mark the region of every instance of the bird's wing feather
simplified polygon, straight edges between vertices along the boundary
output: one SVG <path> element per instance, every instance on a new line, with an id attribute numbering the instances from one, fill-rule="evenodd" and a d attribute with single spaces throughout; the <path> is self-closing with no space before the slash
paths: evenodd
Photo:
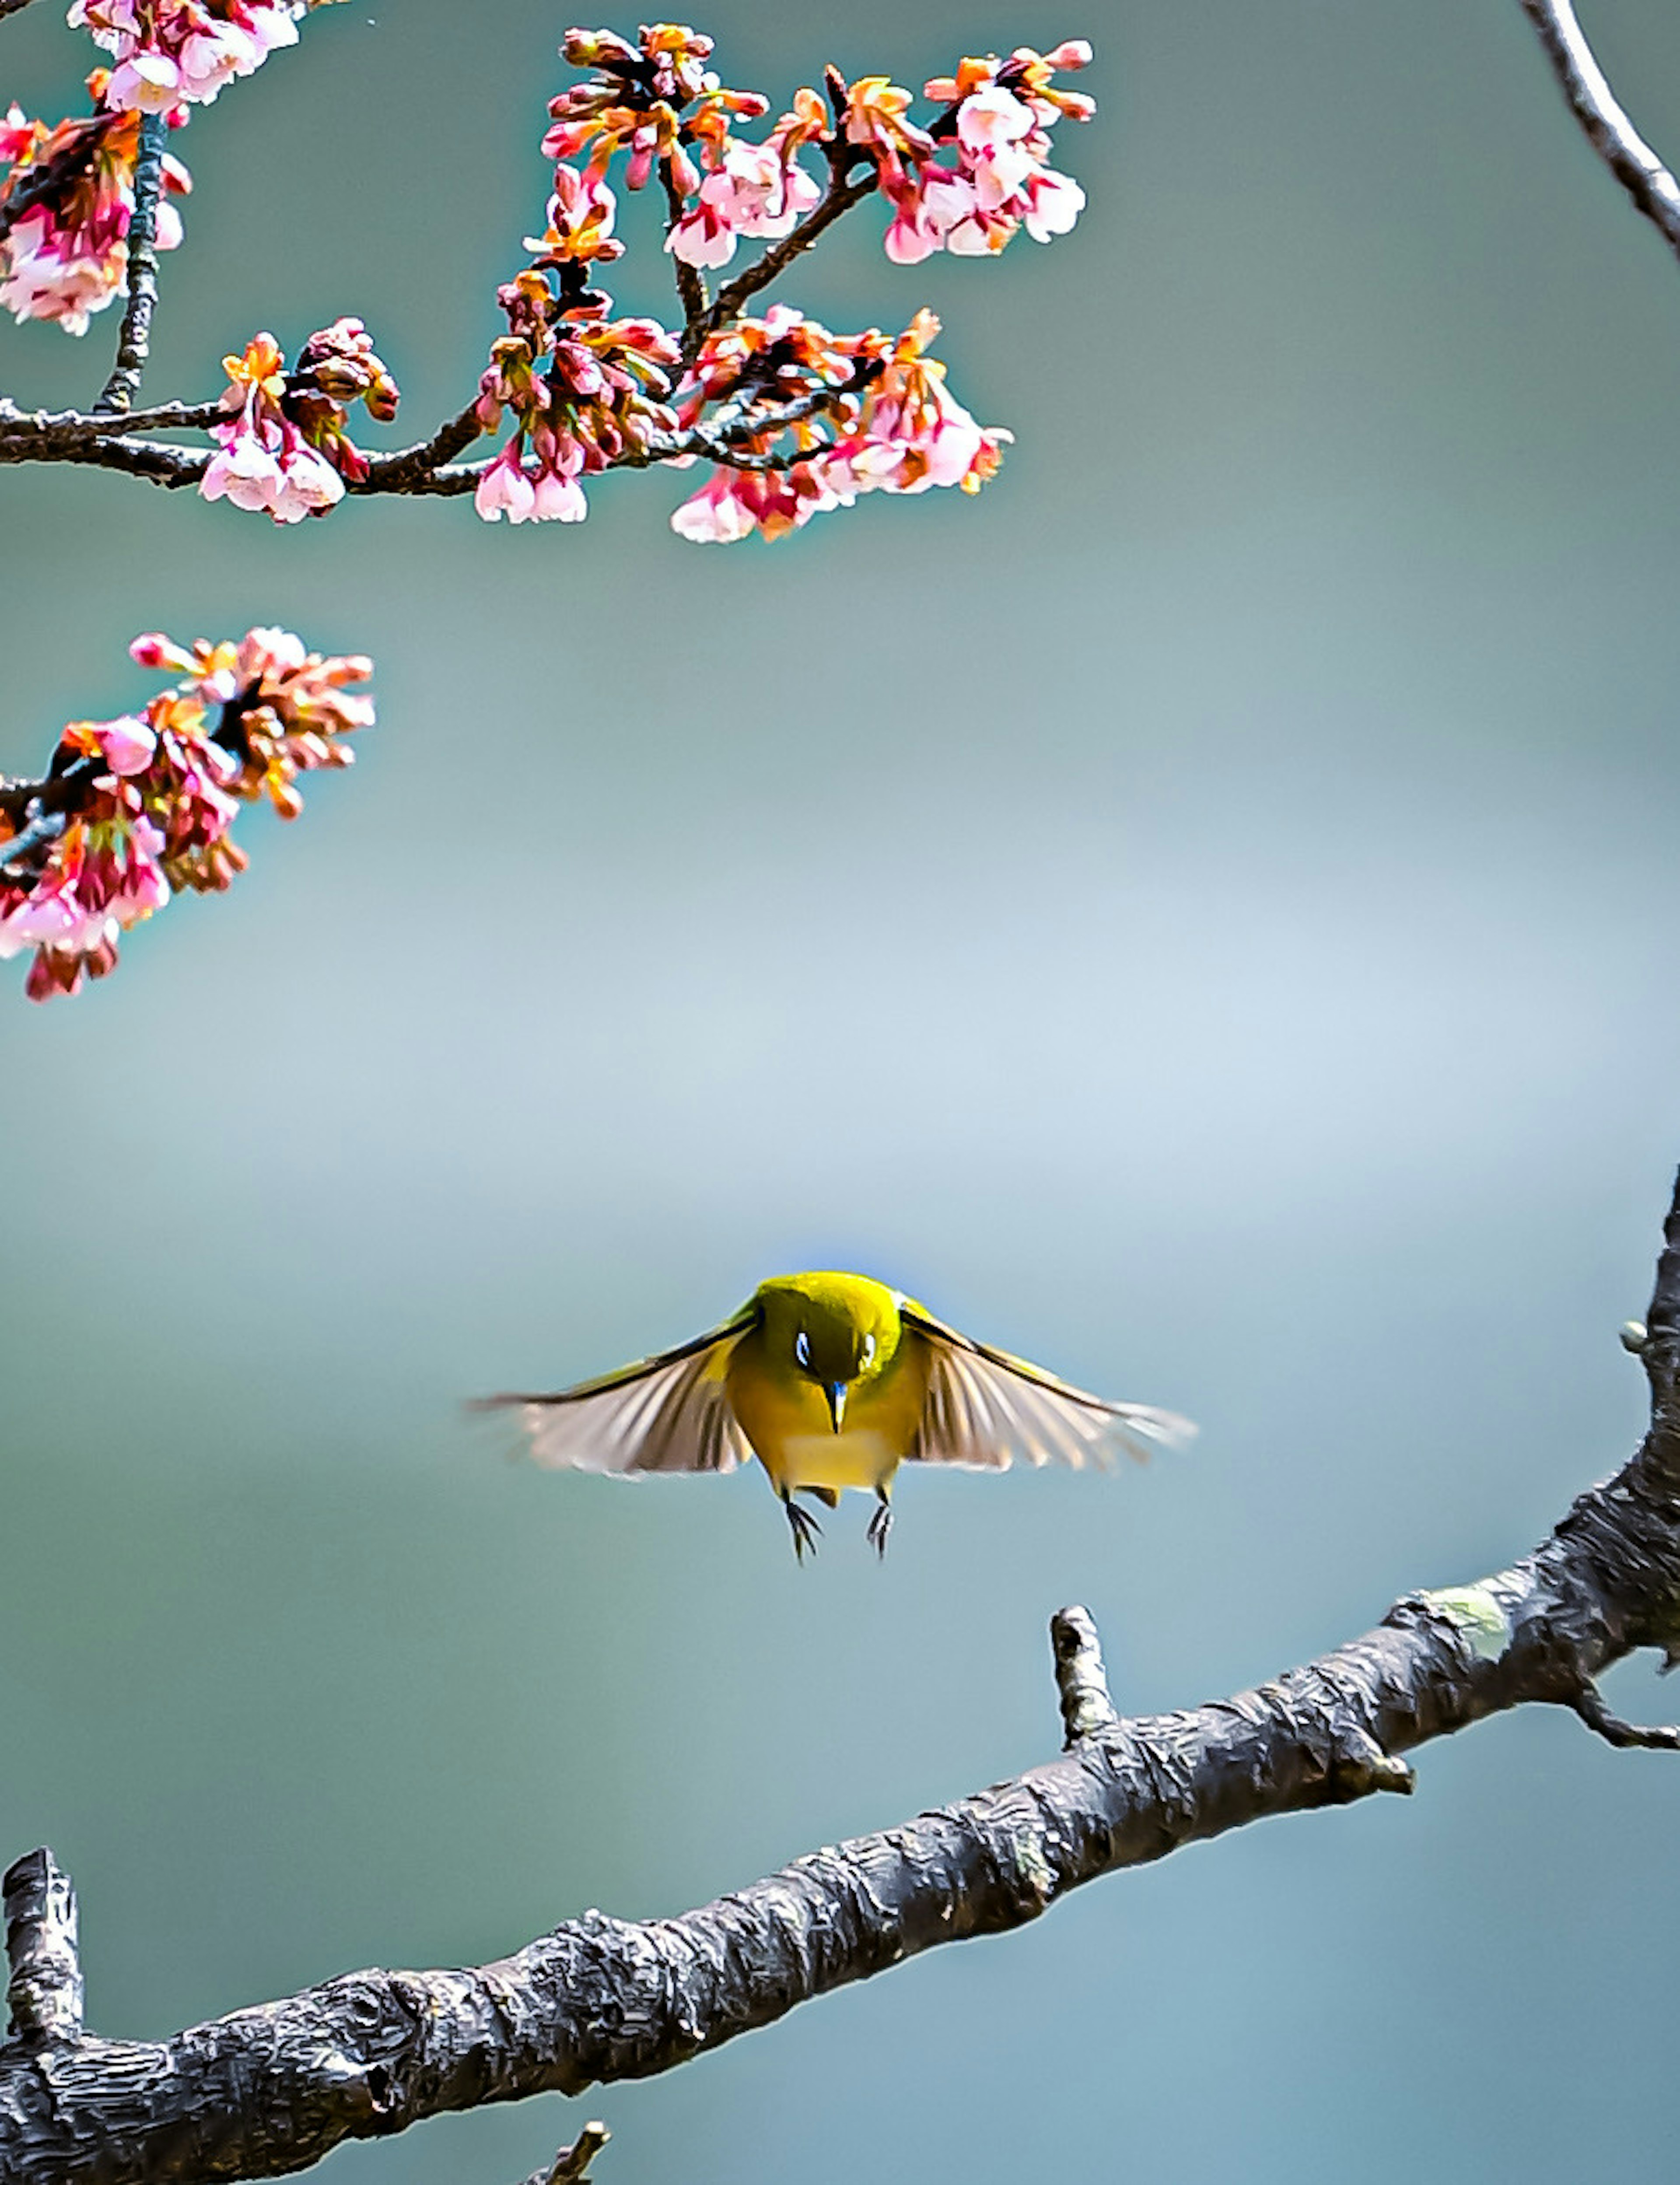
<path id="1" fill-rule="evenodd" d="M 728 1400 L 723 1371 L 734 1342 L 754 1322 L 750 1306 L 725 1323 L 679 1346 L 566 1390 L 545 1394 L 505 1394 L 486 1400 L 481 1408 L 516 1408 L 529 1440 L 529 1453 L 538 1463 L 551 1468 L 574 1468 L 622 1477 L 660 1473 L 728 1472 L 751 1455 Z"/>
<path id="2" fill-rule="evenodd" d="M 1030 1362 L 972 1339 L 907 1299 L 901 1310 L 905 1326 L 924 1338 L 930 1355 L 929 1384 L 918 1436 L 909 1452 L 910 1460 L 983 1469 L 1005 1469 L 1017 1458 L 1038 1467 L 1052 1462 L 1108 1467 L 1120 1452 L 1145 1461 L 1152 1446 L 1180 1445 L 1195 1434 L 1193 1424 L 1175 1414 L 1141 1405 L 1109 1403 L 1061 1380 Z"/>

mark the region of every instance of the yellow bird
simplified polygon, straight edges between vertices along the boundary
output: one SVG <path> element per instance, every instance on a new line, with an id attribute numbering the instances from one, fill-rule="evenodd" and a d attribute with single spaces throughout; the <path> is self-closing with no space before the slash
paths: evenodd
<path id="1" fill-rule="evenodd" d="M 900 1462 L 907 1461 L 997 1470 L 1013 1461 L 1106 1465 L 1119 1450 L 1142 1460 L 1150 1445 L 1181 1444 L 1196 1431 L 1186 1419 L 1146 1405 L 1104 1402 L 1024 1361 L 966 1337 L 901 1293 L 862 1275 L 820 1271 L 769 1278 L 729 1320 L 677 1347 L 560 1393 L 490 1397 L 488 1407 L 518 1406 L 537 1462 L 622 1476 L 727 1471 L 756 1456 L 785 1509 L 797 1556 L 814 1550 L 820 1526 L 792 1497 L 801 1493 L 834 1508 L 846 1488 L 873 1493 L 877 1501 L 868 1537 L 883 1556 L 892 1521 L 890 1491 Z"/>

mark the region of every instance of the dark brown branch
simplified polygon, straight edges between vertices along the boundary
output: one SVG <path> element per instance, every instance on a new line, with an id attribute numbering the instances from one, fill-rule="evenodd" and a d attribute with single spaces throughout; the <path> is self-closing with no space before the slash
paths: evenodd
<path id="1" fill-rule="evenodd" d="M 169 123 L 163 115 L 146 114 L 141 119 L 133 182 L 133 199 L 127 234 L 127 299 L 121 327 L 114 367 L 95 406 L 98 412 L 128 411 L 137 392 L 149 351 L 149 332 L 158 296 L 156 232 Z"/>
<path id="2" fill-rule="evenodd" d="M 44 1847 L 19 1858 L 0 1879 L 8 1964 L 8 2044 L 27 2047 L 75 2040 L 81 2032 L 83 1987 L 77 1945 L 77 1913 L 74 1890 Z"/>
<path id="3" fill-rule="evenodd" d="M 1578 22 L 1570 0 L 1519 0 L 1523 10 L 1533 25 L 1572 113 L 1595 151 L 1626 190 L 1638 210 L 1660 231 L 1672 250 L 1680 257 L 1680 184 L 1640 136 L 1616 98 Z"/>
<path id="4" fill-rule="evenodd" d="M 361 1972 L 150 2044 L 67 2035 L 52 2046 L 49 2072 L 16 2042 L 0 2050 L 0 2175 L 11 2185 L 164 2185 L 287 2174 L 308 2167 L 347 2139 L 389 2133 L 444 2111 L 658 2073 L 928 1948 L 1027 1924 L 1077 1886 L 1262 1819 L 1411 1788 L 1403 1752 L 1529 1701 L 1569 1706 L 1617 1741 L 1671 1743 L 1674 1735 L 1632 1731 L 1606 1712 L 1592 1684 L 1601 1669 L 1638 1646 L 1668 1647 L 1680 1639 L 1680 1501 L 1661 1403 L 1641 1449 L 1615 1478 L 1584 1495 L 1535 1552 L 1479 1584 L 1407 1597 L 1364 1636 L 1249 1692 L 1171 1714 L 1119 1721 L 1104 1707 L 1090 1620 L 1070 1610 L 1058 1618 L 1056 1646 L 1063 1722 L 1074 1741 L 1063 1758 L 907 1825 L 818 1852 L 685 1916 L 637 1924 L 588 1912 L 500 1962 L 465 1971 Z M 1680 1326 L 1680 1186 L 1646 1323 L 1660 1343 Z"/>
<path id="5" fill-rule="evenodd" d="M 31 0 L 0 0 L 0 20 L 20 11 L 31 3 Z"/>
<path id="6" fill-rule="evenodd" d="M 684 316 L 685 332 L 698 326 L 708 310 L 708 299 L 705 279 L 699 269 L 670 252 L 677 290 Z M 673 172 L 672 163 L 668 157 L 661 162 L 661 171 L 668 210 L 666 234 L 667 243 L 684 213 L 684 199 Z"/>
<path id="7" fill-rule="evenodd" d="M 485 431 L 474 403 L 444 423 L 428 441 L 371 458 L 367 478 L 349 487 L 350 491 L 365 495 L 424 490 L 413 482 L 438 473 Z"/>
<path id="8" fill-rule="evenodd" d="M 142 430 L 203 428 L 226 416 L 219 404 L 167 404 L 125 417 L 76 412 L 23 412 L 0 400 L 0 464 L 49 461 L 108 468 L 174 489 L 197 485 L 209 464 L 209 452 L 135 437 Z M 674 455 L 700 455 L 745 470 L 776 470 L 807 458 L 801 451 L 758 453 L 741 444 L 808 418 L 866 385 L 873 371 L 866 366 L 844 388 L 819 389 L 778 406 L 728 418 L 721 430 L 716 419 L 656 439 L 645 449 L 628 448 L 616 468 L 644 468 Z M 345 483 L 348 495 L 452 496 L 472 493 L 488 463 L 461 465 L 453 460 L 484 431 L 472 405 L 424 442 L 371 458 L 366 478 Z"/>
<path id="9" fill-rule="evenodd" d="M 684 346 L 684 360 L 691 363 L 705 336 L 739 314 L 744 304 L 773 282 L 801 254 L 813 246 L 828 227 L 878 187 L 878 172 L 872 161 L 866 172 L 847 181 L 843 166 L 836 166 L 823 198 L 805 219 L 723 288 L 701 316 L 690 321 Z"/>
<path id="10" fill-rule="evenodd" d="M 41 454 L 53 454 L 60 445 L 95 438 L 123 438 L 145 431 L 203 429 L 226 420 L 229 414 L 220 400 L 193 404 L 174 401 L 125 413 L 23 411 L 4 398 L 0 398 L 0 439 L 29 439 Z"/>

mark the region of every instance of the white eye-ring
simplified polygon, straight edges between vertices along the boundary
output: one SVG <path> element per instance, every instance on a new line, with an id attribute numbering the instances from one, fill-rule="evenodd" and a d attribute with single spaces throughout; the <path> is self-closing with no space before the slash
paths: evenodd
<path id="1" fill-rule="evenodd" d="M 803 1329 L 796 1334 L 795 1350 L 797 1363 L 802 1367 L 808 1367 L 810 1361 L 810 1349 L 807 1334 Z"/>
<path id="2" fill-rule="evenodd" d="M 865 1337 L 862 1351 L 862 1362 L 866 1367 L 872 1363 L 876 1352 L 876 1339 L 872 1333 Z"/>

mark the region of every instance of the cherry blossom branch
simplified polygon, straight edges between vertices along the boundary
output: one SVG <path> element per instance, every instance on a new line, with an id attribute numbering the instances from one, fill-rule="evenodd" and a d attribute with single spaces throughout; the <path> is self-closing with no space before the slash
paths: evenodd
<path id="1" fill-rule="evenodd" d="M 139 387 L 149 351 L 149 331 L 158 298 L 157 222 L 168 121 L 162 114 L 146 114 L 141 120 L 138 152 L 134 168 L 134 199 L 127 233 L 127 301 L 121 325 L 114 367 L 96 405 L 98 412 L 127 411 Z"/>
<path id="2" fill-rule="evenodd" d="M 685 330 L 690 332 L 699 327 L 708 310 L 708 299 L 705 279 L 699 269 L 674 254 L 670 254 L 678 298 L 684 310 Z M 667 241 L 684 216 L 686 203 L 684 195 L 673 171 L 672 161 L 668 158 L 661 162 L 661 173 L 668 210 L 666 232 Z"/>
<path id="3" fill-rule="evenodd" d="M 1680 184 L 1638 133 L 1616 98 L 1578 22 L 1570 0 L 1519 0 L 1537 32 L 1568 104 L 1593 149 L 1625 189 L 1638 210 L 1660 230 L 1675 255 L 1680 256 Z"/>
<path id="4" fill-rule="evenodd" d="M 0 21 L 8 16 L 20 12 L 31 3 L 31 0 L 0 0 Z"/>
<path id="5" fill-rule="evenodd" d="M 1616 1477 L 1584 1494 L 1534 1552 L 1478 1583 L 1405 1596 L 1375 1629 L 1315 1661 L 1231 1698 L 1161 1716 L 1119 1719 L 1108 1696 L 1094 1626 L 1083 1609 L 1063 1609 L 1052 1625 L 1065 1748 L 1062 1758 L 902 1826 L 822 1850 L 684 1916 L 637 1923 L 588 1911 L 504 1959 L 467 1970 L 366 1971 L 148 2043 L 86 2035 L 73 2011 L 19 2012 L 0 2054 L 0 2173 L 10 2185 L 160 2185 L 293 2174 L 349 2139 L 387 2135 L 446 2111 L 661 2073 L 842 1986 L 882 1974 L 924 1950 L 1030 1924 L 1074 1887 L 1263 1819 L 1413 1790 L 1404 1752 L 1527 1702 L 1571 1707 L 1609 1742 L 1675 1748 L 1680 1732 L 1632 1730 L 1605 1710 L 1593 1679 L 1631 1650 L 1680 1644 L 1680 1185 L 1677 1182 L 1642 1352 L 1653 1386 L 1652 1423 L 1638 1452 Z M 8 1908 L 29 1875 L 57 1871 L 39 1852 L 8 1877 Z M 55 1992 L 71 1992 L 59 1921 Z"/>
<path id="6" fill-rule="evenodd" d="M 54 461 L 112 469 L 172 489 L 200 483 L 210 458 L 209 452 L 134 437 L 159 428 L 203 429 L 226 417 L 221 404 L 170 403 L 120 416 L 71 411 L 23 413 L 0 398 L 0 464 Z M 879 368 L 865 362 L 843 388 L 822 388 L 784 404 L 727 418 L 721 410 L 713 419 L 651 439 L 645 449 L 629 447 L 611 467 L 642 469 L 676 456 L 701 456 L 752 472 L 782 469 L 808 458 L 808 451 L 755 452 L 743 444 L 818 415 L 872 383 Z M 366 476 L 345 484 L 350 495 L 454 496 L 473 492 L 489 461 L 462 466 L 453 460 L 484 432 L 474 404 L 445 422 L 428 440 L 369 458 Z"/>
<path id="7" fill-rule="evenodd" d="M 773 243 L 761 256 L 720 288 L 715 299 L 698 318 L 690 318 L 684 344 L 685 359 L 691 361 L 705 336 L 739 315 L 744 305 L 777 279 L 803 253 L 810 249 L 837 220 L 879 188 L 879 176 L 873 165 L 865 174 L 846 180 L 845 164 L 836 164 L 823 199 L 789 234 Z"/>

